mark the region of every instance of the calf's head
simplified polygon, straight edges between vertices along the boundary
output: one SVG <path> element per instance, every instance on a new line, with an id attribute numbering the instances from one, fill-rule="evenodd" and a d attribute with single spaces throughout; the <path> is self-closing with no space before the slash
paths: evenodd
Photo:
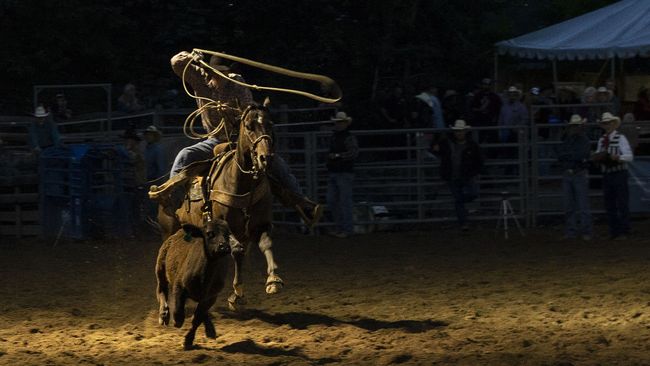
<path id="1" fill-rule="evenodd" d="M 182 228 L 187 236 L 197 238 L 201 238 L 204 246 L 205 253 L 208 258 L 214 257 L 221 254 L 228 254 L 230 250 L 229 240 L 230 232 L 227 223 L 223 220 L 212 220 L 203 227 L 199 227 L 189 224 L 182 225 Z"/>

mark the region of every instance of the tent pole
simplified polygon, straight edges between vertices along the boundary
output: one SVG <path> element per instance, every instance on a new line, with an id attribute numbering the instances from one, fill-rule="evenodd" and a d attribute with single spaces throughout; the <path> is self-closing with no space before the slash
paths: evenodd
<path id="1" fill-rule="evenodd" d="M 494 88 L 495 93 L 498 89 L 497 82 L 498 84 L 498 52 L 495 52 L 494 55 L 494 84 L 493 82 Z"/>

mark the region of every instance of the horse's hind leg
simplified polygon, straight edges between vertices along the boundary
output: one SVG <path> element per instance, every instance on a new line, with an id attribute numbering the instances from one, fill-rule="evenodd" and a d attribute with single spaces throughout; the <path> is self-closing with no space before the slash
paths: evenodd
<path id="1" fill-rule="evenodd" d="M 267 263 L 267 268 L 266 293 L 269 294 L 274 294 L 278 292 L 282 289 L 284 285 L 282 279 L 274 272 L 278 267 L 274 260 L 273 253 L 271 249 L 272 245 L 272 240 L 268 232 L 263 232 L 260 238 L 259 243 L 259 247 L 266 259 Z"/>
<path id="2" fill-rule="evenodd" d="M 245 253 L 244 246 L 232 237 L 230 238 L 231 254 L 234 261 L 233 289 L 233 293 L 228 298 L 228 304 L 231 311 L 239 311 L 245 303 L 242 281 L 241 281 L 243 261 Z"/>

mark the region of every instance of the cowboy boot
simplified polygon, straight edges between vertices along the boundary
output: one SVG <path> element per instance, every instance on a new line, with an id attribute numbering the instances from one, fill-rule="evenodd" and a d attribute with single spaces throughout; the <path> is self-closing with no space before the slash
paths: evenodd
<path id="1" fill-rule="evenodd" d="M 305 223 L 310 229 L 317 224 L 321 218 L 323 213 L 323 207 L 322 205 L 312 201 L 306 197 L 302 197 L 302 201 L 295 205 L 294 207 Z"/>
<path id="2" fill-rule="evenodd" d="M 151 200 L 159 204 L 165 214 L 171 217 L 176 217 L 176 211 L 182 206 L 185 196 L 185 185 L 167 187 L 165 190 L 159 190 L 159 187 L 153 185 L 150 189 L 149 196 Z"/>
<path id="3" fill-rule="evenodd" d="M 278 180 L 271 176 L 269 176 L 269 181 L 271 186 L 271 190 L 274 196 L 278 198 L 281 203 L 286 207 L 294 208 L 307 226 L 311 228 L 318 223 L 323 213 L 323 206 L 311 200 L 307 197 L 285 188 Z"/>

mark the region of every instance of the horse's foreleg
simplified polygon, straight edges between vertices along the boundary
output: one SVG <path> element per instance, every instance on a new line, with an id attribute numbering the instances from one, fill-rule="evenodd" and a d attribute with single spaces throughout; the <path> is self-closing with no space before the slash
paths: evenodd
<path id="1" fill-rule="evenodd" d="M 233 289 L 233 293 L 228 298 L 228 302 L 229 308 L 233 311 L 239 311 L 245 303 L 243 287 L 241 278 L 242 276 L 242 269 L 245 252 L 243 245 L 232 237 L 230 239 L 231 255 L 234 261 Z"/>
<path id="2" fill-rule="evenodd" d="M 264 255 L 266 259 L 267 263 L 267 271 L 266 290 L 267 294 L 274 294 L 280 291 L 283 287 L 283 282 L 281 278 L 275 273 L 278 267 L 274 259 L 272 249 L 272 240 L 268 232 L 263 232 L 260 238 L 259 243 L 259 247 L 261 251 Z"/>

